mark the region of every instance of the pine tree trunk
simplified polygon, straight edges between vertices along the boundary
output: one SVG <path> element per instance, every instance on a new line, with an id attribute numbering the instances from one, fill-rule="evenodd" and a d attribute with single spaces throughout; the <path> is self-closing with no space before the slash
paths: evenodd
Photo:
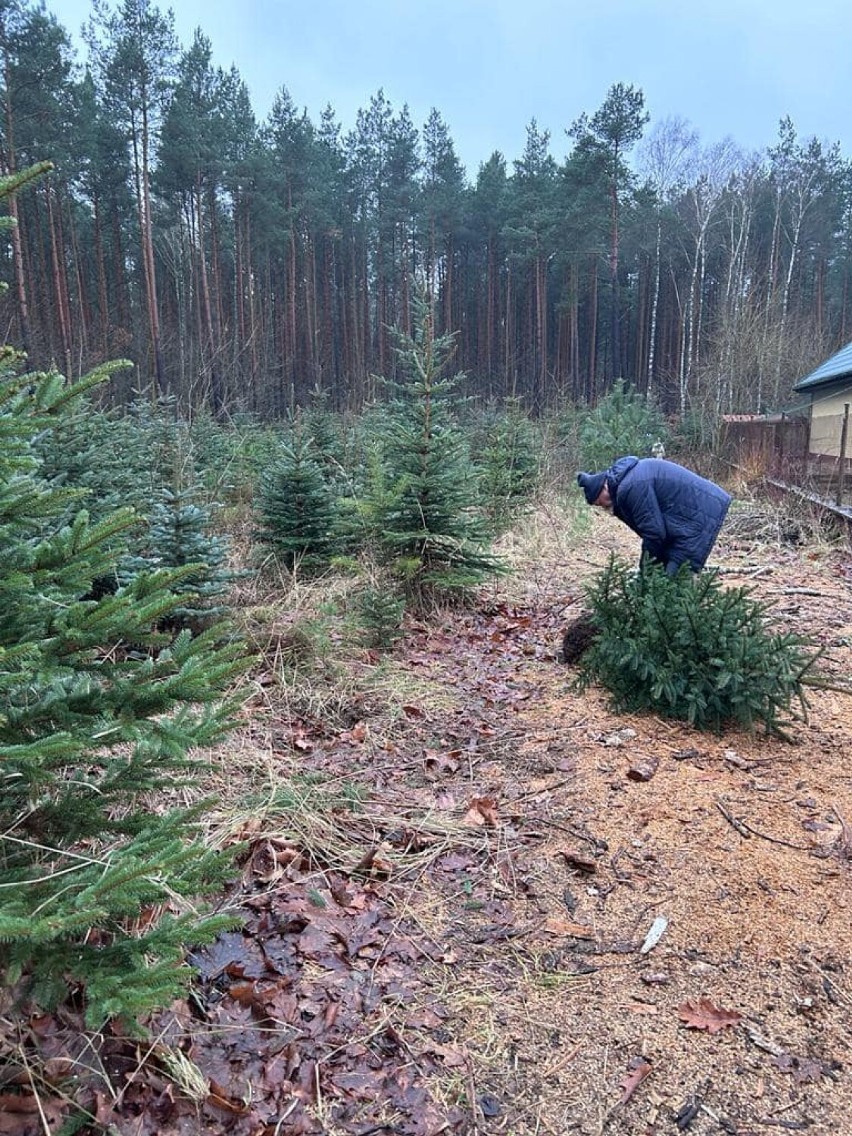
<path id="1" fill-rule="evenodd" d="M 196 212 L 196 241 L 199 270 L 200 304 L 202 313 L 200 346 L 203 367 L 209 377 L 209 396 L 212 412 L 217 419 L 223 411 L 223 398 L 220 381 L 217 337 L 215 326 L 213 305 L 211 301 L 204 223 L 202 187 L 198 179 L 196 186 L 195 198 Z"/>
<path id="2" fill-rule="evenodd" d="M 79 350 L 74 351 L 78 358 L 84 361 L 88 360 L 92 325 L 92 312 L 82 274 L 82 260 L 80 253 L 76 227 L 73 220 L 73 216 L 69 210 L 67 224 L 69 235 L 69 248 L 71 256 L 74 275 L 75 289 L 78 300 L 79 319 L 72 322 L 72 331 L 79 344 Z"/>
<path id="3" fill-rule="evenodd" d="M 499 303 L 499 280 L 496 270 L 496 252 L 494 238 L 489 235 L 487 250 L 486 305 L 486 364 L 489 383 L 493 384 L 497 366 L 497 359 L 499 355 L 497 312 Z"/>
<path id="4" fill-rule="evenodd" d="M 11 193 L 6 199 L 9 216 L 13 223 L 10 232 L 12 247 L 20 340 L 22 349 L 28 356 L 32 348 L 32 339 L 26 283 L 19 212 L 16 195 Z M 2 154 L 3 173 L 12 174 L 16 169 L 14 117 L 10 91 L 10 62 L 5 47 L 5 27 L 2 14 L 0 11 L 0 33 L 4 45 L 3 58 L 4 94 L 4 105 L 6 128 L 5 148 Z"/>
<path id="5" fill-rule="evenodd" d="M 308 235 L 305 253 L 305 272 L 304 295 L 305 316 L 304 325 L 304 351 L 305 365 L 312 389 L 322 390 L 323 388 L 318 356 L 319 342 L 317 288 L 316 245 L 313 237 Z"/>
<path id="6" fill-rule="evenodd" d="M 51 262 L 51 272 L 61 347 L 62 368 L 65 375 L 71 376 L 70 321 L 67 293 L 61 261 L 60 244 L 61 239 L 58 230 L 58 221 L 55 210 L 53 194 L 48 184 L 45 188 L 47 209 Z"/>
<path id="7" fill-rule="evenodd" d="M 247 290 L 248 298 L 248 320 L 247 333 L 250 346 L 250 379 L 253 407 L 257 410 L 258 386 L 260 369 L 259 352 L 260 331 L 255 302 L 255 271 L 252 257 L 251 230 L 251 220 L 249 212 L 246 207 L 243 230 L 243 259 L 242 286 L 240 290 L 241 304 L 245 302 L 244 297 Z"/>
<path id="8" fill-rule="evenodd" d="M 332 391 L 335 409 L 342 409 L 336 386 L 335 356 L 337 348 L 334 331 L 335 323 L 333 283 L 336 269 L 332 239 L 324 235 L 322 243 L 322 266 L 319 285 L 321 301 L 318 317 L 318 364 L 324 388 Z"/>
<path id="9" fill-rule="evenodd" d="M 455 285 L 454 272 L 454 256 L 452 239 L 449 235 L 446 242 L 444 260 L 445 268 L 443 285 L 442 304 L 444 327 L 444 332 L 451 332 L 455 330 L 453 319 L 453 305 Z"/>
<path id="10" fill-rule="evenodd" d="M 579 397 L 581 393 L 580 336 L 579 295 L 579 267 L 576 262 L 572 262 L 571 269 L 571 293 L 570 320 L 571 350 L 570 365 L 572 388 L 575 398 Z"/>
<path id="11" fill-rule="evenodd" d="M 100 332 L 101 353 L 105 359 L 109 354 L 109 340 L 110 312 L 107 287 L 107 278 L 102 227 L 100 201 L 99 197 L 95 195 L 93 201 L 93 215 L 95 258 L 97 278 L 97 286 Z"/>
<path id="12" fill-rule="evenodd" d="M 513 274 L 511 265 L 507 267 L 506 280 L 505 319 L 505 333 L 503 339 L 503 349 L 504 353 L 503 366 L 503 388 L 501 393 L 504 398 L 510 392 L 514 384 L 513 349 L 513 312 L 512 308 L 513 302 Z"/>
<path id="13" fill-rule="evenodd" d="M 378 374 L 384 376 L 388 374 L 386 366 L 386 351 L 385 328 L 387 320 L 387 282 L 385 274 L 385 252 L 380 235 L 377 253 L 377 261 L 379 266 L 376 283 L 376 325 L 375 330 L 377 365 Z M 368 343 L 371 338 L 368 332 Z"/>
<path id="14" fill-rule="evenodd" d="M 144 89 L 141 93 L 141 153 L 136 152 L 136 139 L 134 135 L 134 144 L 136 175 L 137 209 L 139 217 L 150 347 L 152 359 L 153 399 L 157 398 L 164 390 L 164 369 L 161 350 L 158 299 L 153 242 L 153 229 L 151 213 L 149 159 L 149 135 L 147 93 Z"/>
<path id="15" fill-rule="evenodd" d="M 361 386 L 362 362 L 359 346 L 361 327 L 360 315 L 361 283 L 357 269 L 358 257 L 357 241 L 354 234 L 350 240 L 349 261 L 349 284 L 347 289 L 349 300 L 347 307 L 347 344 L 344 360 L 344 369 L 351 377 L 356 405 L 360 404 L 362 391 Z"/>
<path id="16" fill-rule="evenodd" d="M 535 263 L 536 326 L 537 358 L 538 363 L 535 402 L 540 411 L 545 409 L 547 402 L 547 383 L 548 361 L 547 345 L 548 335 L 547 285 L 546 278 L 546 259 L 539 254 Z"/>
<path id="17" fill-rule="evenodd" d="M 597 331 L 598 309 L 598 272 L 597 261 L 594 257 L 591 263 L 590 286 L 590 302 L 588 360 L 588 374 L 586 380 L 586 397 L 588 401 L 593 402 L 597 386 L 596 376 L 597 366 Z"/>
<path id="18" fill-rule="evenodd" d="M 154 270 L 152 250 L 151 229 L 147 214 L 149 206 L 147 200 L 147 190 L 141 201 L 139 218 L 142 237 L 142 253 L 149 338 L 149 344 L 152 362 L 153 396 L 157 398 L 162 388 L 162 371 L 159 352 L 159 328 L 154 285 Z"/>
<path id="19" fill-rule="evenodd" d="M 360 305 L 359 310 L 361 355 L 359 380 L 362 390 L 359 406 L 366 399 L 371 401 L 373 381 L 371 377 L 376 368 L 374 364 L 376 357 L 372 341 L 370 313 L 371 298 L 370 293 L 370 282 L 368 268 L 368 253 L 365 246 L 361 251 L 360 275 L 358 295 Z M 377 281 L 376 286 L 376 307 L 378 312 L 379 302 Z"/>
<path id="20" fill-rule="evenodd" d="M 117 209 L 113 208 L 112 213 L 113 258 L 113 271 L 115 283 L 115 290 L 117 301 L 117 321 L 120 326 L 126 329 L 132 339 L 134 332 L 132 313 L 123 247 L 122 233 L 120 217 Z"/>
<path id="21" fill-rule="evenodd" d="M 210 270 L 211 274 L 212 330 L 215 351 L 221 373 L 224 356 L 223 330 L 227 322 L 225 314 L 226 308 L 222 279 L 217 199 L 217 187 L 211 182 L 208 188 L 208 211 L 210 231 Z"/>

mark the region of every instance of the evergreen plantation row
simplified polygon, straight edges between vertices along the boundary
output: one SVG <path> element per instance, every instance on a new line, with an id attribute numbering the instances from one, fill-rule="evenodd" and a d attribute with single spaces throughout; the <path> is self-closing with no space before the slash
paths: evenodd
<path id="1" fill-rule="evenodd" d="M 620 377 L 671 413 L 707 415 L 785 405 L 793 383 L 850 336 L 850 163 L 831 142 L 799 138 L 792 121 L 781 122 L 776 144 L 763 153 L 743 154 L 733 138 L 707 147 L 681 119 L 649 122 L 642 91 L 616 81 L 598 109 L 564 108 L 570 151 L 561 163 L 533 119 L 518 158 L 494 153 L 469 177 L 456 156 L 450 127 L 436 107 L 422 126 L 378 91 L 345 133 L 331 108 L 315 124 L 286 91 L 286 76 L 267 120 L 258 122 L 241 75 L 212 65 L 210 41 L 200 30 L 188 46 L 177 42 L 171 15 L 147 0 L 126 0 L 93 8 L 85 60 L 77 57 L 61 24 L 32 0 L 11 0 L 0 15 L 4 113 L 0 118 L 0 147 L 7 172 L 49 160 L 55 168 L 29 193 L 10 199 L 9 212 L 18 223 L 0 269 L 14 284 L 0 306 L 13 343 L 27 352 L 32 365 L 79 376 L 107 358 L 128 357 L 134 364 L 97 397 L 127 406 L 138 392 L 175 399 L 181 411 L 278 419 L 315 399 L 330 410 L 359 412 L 380 394 L 376 376 L 397 377 L 392 328 L 414 332 L 414 294 L 424 281 L 436 298 L 436 333 L 456 335 L 455 367 L 465 375 L 462 391 L 483 403 L 515 398 L 534 415 L 558 412 L 569 403 L 593 403 Z"/>

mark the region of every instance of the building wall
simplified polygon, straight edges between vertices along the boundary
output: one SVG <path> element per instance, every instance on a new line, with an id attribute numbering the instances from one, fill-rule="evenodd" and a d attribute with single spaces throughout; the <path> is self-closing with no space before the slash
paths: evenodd
<path id="1" fill-rule="evenodd" d="M 829 395 L 815 395 L 811 409 L 810 448 L 811 453 L 836 457 L 840 455 L 842 428 L 846 404 L 852 406 L 852 383 L 849 386 L 833 392 Z M 847 440 L 847 457 L 852 456 L 852 427 Z"/>

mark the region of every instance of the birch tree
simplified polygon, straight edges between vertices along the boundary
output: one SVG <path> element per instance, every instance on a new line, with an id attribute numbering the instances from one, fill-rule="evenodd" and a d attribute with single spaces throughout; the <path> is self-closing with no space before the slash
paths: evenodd
<path id="1" fill-rule="evenodd" d="M 686 211 L 687 255 L 690 267 L 688 284 L 682 302 L 682 319 L 678 374 L 679 407 L 682 414 L 686 411 L 693 372 L 699 353 L 704 318 L 705 286 L 708 252 L 708 242 L 712 226 L 718 219 L 718 208 L 724 192 L 741 159 L 740 153 L 730 138 L 703 151 L 698 160 L 697 177 L 686 193 L 684 203 Z"/>
<path id="2" fill-rule="evenodd" d="M 776 303 L 778 316 L 776 333 L 777 339 L 773 379 L 776 398 L 780 383 L 790 307 L 791 290 L 803 256 L 809 222 L 830 197 L 839 177 L 843 164 L 837 143 L 827 148 L 815 137 L 800 143 L 791 119 L 786 116 L 780 123 L 778 144 L 769 150 L 770 167 L 776 205 L 773 248 L 774 261 L 769 278 L 780 280 Z"/>
<path id="3" fill-rule="evenodd" d="M 657 329 L 662 267 L 662 236 L 665 210 L 671 207 L 673 197 L 678 189 L 682 190 L 694 169 L 698 147 L 698 132 L 683 118 L 671 117 L 659 121 L 643 142 L 638 155 L 638 166 L 657 198 L 657 209 L 650 319 L 648 338 L 648 356 L 645 370 L 647 392 L 654 393 Z"/>

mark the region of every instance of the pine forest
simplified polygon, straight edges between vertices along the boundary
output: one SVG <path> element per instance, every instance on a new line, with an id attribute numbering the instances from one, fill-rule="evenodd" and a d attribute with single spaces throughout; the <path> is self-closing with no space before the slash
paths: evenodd
<path id="1" fill-rule="evenodd" d="M 181 411 L 278 419 L 320 395 L 334 411 L 358 411 L 377 397 L 375 375 L 394 377 L 396 364 L 390 330 L 412 331 L 412 288 L 424 280 L 437 301 L 438 333 L 454 333 L 466 394 L 484 403 L 518 397 L 529 414 L 543 414 L 570 403 L 594 403 L 618 377 L 655 399 L 666 413 L 756 411 L 788 404 L 791 384 L 849 338 L 852 229 L 850 163 L 835 142 L 800 137 L 789 117 L 779 123 L 777 141 L 763 153 L 744 153 L 732 137 L 707 146 L 680 117 L 650 122 L 643 91 L 616 80 L 598 108 L 565 107 L 569 154 L 561 164 L 552 157 L 550 135 L 530 120 L 517 157 L 494 151 L 474 172 L 463 169 L 439 105 L 420 123 L 378 89 L 344 132 L 331 105 L 315 122 L 290 97 L 285 75 L 267 120 L 258 121 L 241 74 L 213 65 L 211 41 L 200 28 L 190 44 L 178 43 L 172 14 L 145 0 L 93 5 L 84 59 L 55 15 L 31 0 L 3 0 L 0 10 L 3 108 L 0 143 L 5 174 L 48 161 L 54 167 L 33 192 L 10 199 L 7 208 L 17 224 L 2 251 L 2 277 L 14 283 L 0 305 L 10 340 L 37 367 L 53 367 L 73 378 L 109 358 L 127 358 L 136 366 L 100 396 L 122 407 L 140 393 L 174 400 Z"/>

